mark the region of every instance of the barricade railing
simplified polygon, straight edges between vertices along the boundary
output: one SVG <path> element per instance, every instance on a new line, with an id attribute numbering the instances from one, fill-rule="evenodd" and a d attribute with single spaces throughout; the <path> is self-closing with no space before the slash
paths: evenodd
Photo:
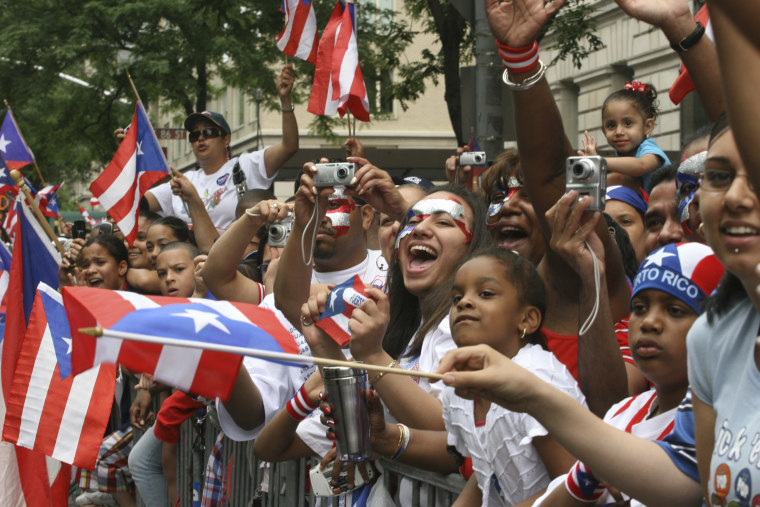
<path id="1" fill-rule="evenodd" d="M 308 468 L 316 464 L 316 460 L 301 459 L 278 463 L 265 463 L 255 458 L 252 452 L 252 442 L 236 442 L 224 437 L 222 444 L 222 463 L 226 494 L 224 505 L 231 507 L 297 507 L 318 505 L 318 499 L 307 490 Z M 178 450 L 178 471 L 177 478 L 182 507 L 199 507 L 207 462 L 220 430 L 211 418 L 207 417 L 201 425 L 195 417 L 182 425 Z M 379 460 L 383 469 L 382 480 L 389 491 L 394 491 L 402 479 L 408 482 L 411 492 L 411 507 L 427 507 L 451 505 L 465 484 L 464 479 L 456 473 L 446 476 L 388 460 Z M 322 502 L 321 505 L 339 505 L 339 499 L 334 497 L 333 502 Z M 408 507 L 409 503 L 404 501 L 404 507 Z M 144 504 L 150 506 L 150 501 Z"/>

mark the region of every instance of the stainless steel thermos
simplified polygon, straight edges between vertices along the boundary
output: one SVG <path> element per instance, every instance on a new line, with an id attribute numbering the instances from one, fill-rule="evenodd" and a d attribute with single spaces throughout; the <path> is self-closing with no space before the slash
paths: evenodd
<path id="1" fill-rule="evenodd" d="M 328 402 L 334 407 L 335 411 L 332 417 L 335 422 L 333 429 L 335 433 L 338 459 L 342 461 L 363 461 L 372 457 L 372 448 L 370 442 L 370 435 L 369 418 L 365 395 L 368 388 L 368 379 L 366 370 L 356 370 L 345 367 L 324 367 L 322 371 L 323 380 L 328 396 Z"/>

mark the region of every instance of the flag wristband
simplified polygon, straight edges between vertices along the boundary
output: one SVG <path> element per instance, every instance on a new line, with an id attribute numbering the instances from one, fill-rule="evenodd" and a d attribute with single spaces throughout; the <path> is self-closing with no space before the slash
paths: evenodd
<path id="1" fill-rule="evenodd" d="M 285 407 L 289 415 L 296 421 L 302 421 L 319 406 L 312 404 L 305 389 L 305 383 L 288 402 Z"/>
<path id="2" fill-rule="evenodd" d="M 261 302 L 265 299 L 266 293 L 266 289 L 264 284 L 262 283 L 254 282 L 258 284 L 259 296 L 259 302 Z"/>
<path id="3" fill-rule="evenodd" d="M 593 503 L 601 497 L 606 490 L 605 485 L 599 481 L 585 465 L 578 460 L 571 470 L 567 475 L 565 481 L 565 488 L 572 497 L 579 501 L 587 503 Z"/>
<path id="4" fill-rule="evenodd" d="M 530 71 L 539 65 L 538 50 L 538 43 L 534 41 L 531 45 L 515 48 L 501 44 L 496 40 L 497 47 L 504 66 L 507 69 L 512 73 L 521 73 Z"/>

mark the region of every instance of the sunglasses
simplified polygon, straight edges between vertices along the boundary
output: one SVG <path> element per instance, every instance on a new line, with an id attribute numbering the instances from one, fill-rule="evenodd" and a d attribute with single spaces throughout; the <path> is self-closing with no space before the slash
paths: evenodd
<path id="1" fill-rule="evenodd" d="M 189 141 L 192 143 L 197 142 L 201 135 L 206 139 L 216 138 L 221 136 L 220 130 L 212 127 L 200 130 L 193 131 L 189 133 Z"/>

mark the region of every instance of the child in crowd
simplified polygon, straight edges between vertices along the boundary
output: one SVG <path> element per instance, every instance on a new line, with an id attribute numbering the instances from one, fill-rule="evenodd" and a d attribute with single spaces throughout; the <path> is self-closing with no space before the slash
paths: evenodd
<path id="1" fill-rule="evenodd" d="M 176 470 L 180 424 L 203 407 L 203 403 L 196 401 L 181 391 L 177 391 L 166 399 L 157 414 L 155 425 L 147 429 L 135 445 L 129 459 L 129 464 L 141 497 L 148 505 L 155 506 L 166 505 L 167 489 L 170 499 L 177 499 Z M 162 296 L 183 298 L 194 297 L 204 297 L 205 285 L 196 282 L 196 273 L 194 261 L 200 254 L 199 250 L 191 243 L 176 241 L 164 245 L 157 257 L 155 264 Z"/>
<path id="2" fill-rule="evenodd" d="M 672 430 L 676 409 L 686 393 L 688 382 L 686 367 L 686 334 L 701 311 L 704 298 L 714 290 L 724 271 L 722 266 L 709 247 L 698 243 L 669 244 L 649 255 L 636 276 L 632 293 L 629 332 L 630 351 L 638 367 L 655 388 L 624 400 L 611 407 L 603 420 L 609 424 L 643 438 L 659 441 Z M 597 505 L 606 505 L 617 500 L 583 463 L 578 461 L 567 475 L 555 479 L 545 495 L 535 505 L 582 505 L 592 502 Z M 684 284 L 670 284 L 669 280 L 684 280 Z M 633 499 L 631 505 L 642 505 Z"/>
<path id="3" fill-rule="evenodd" d="M 156 265 L 156 260 L 164 245 L 173 242 L 182 242 L 193 243 L 190 229 L 183 221 L 175 217 L 161 217 L 153 222 L 149 227 L 146 238 L 146 250 L 152 262 L 153 270 Z"/>
<path id="4" fill-rule="evenodd" d="M 654 128 L 658 112 L 657 92 L 652 85 L 635 80 L 627 83 L 622 90 L 615 91 L 606 98 L 602 107 L 602 131 L 608 143 L 615 151 L 615 157 L 607 157 L 608 170 L 612 173 L 608 177 L 608 184 L 623 184 L 632 188 L 645 187 L 649 173 L 661 166 L 670 164 L 668 157 L 650 136 Z M 582 140 L 583 148 L 578 151 L 578 155 L 597 155 L 597 140 L 586 131 Z"/>
<path id="5" fill-rule="evenodd" d="M 583 403 L 584 397 L 568 369 L 544 348 L 541 324 L 546 305 L 544 285 L 535 268 L 528 260 L 513 252 L 501 249 L 489 249 L 470 258 L 457 272 L 453 287 L 450 320 L 452 335 L 458 347 L 485 343 Z M 473 473 L 455 505 L 512 505 L 540 491 L 573 460 L 572 456 L 553 440 L 544 428 L 532 417 L 507 410 L 484 399 L 470 401 L 456 396 L 453 389 L 445 388 L 442 400 L 444 420 L 448 434 L 448 442 L 459 454 L 472 458 Z"/>

